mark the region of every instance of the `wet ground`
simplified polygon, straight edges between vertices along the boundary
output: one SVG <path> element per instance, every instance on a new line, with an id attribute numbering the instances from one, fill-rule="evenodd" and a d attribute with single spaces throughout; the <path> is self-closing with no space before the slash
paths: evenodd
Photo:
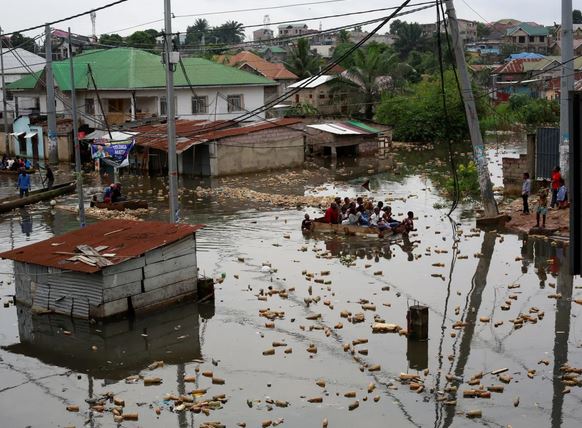
<path id="1" fill-rule="evenodd" d="M 292 427 L 319 427 L 327 417 L 330 427 L 379 426 L 447 426 L 581 427 L 582 388 L 563 384 L 563 363 L 582 368 L 582 306 L 571 300 L 582 298 L 582 281 L 568 276 L 567 249 L 559 245 L 500 232 L 475 231 L 471 204 L 464 204 L 452 215 L 459 225 L 454 228 L 443 210 L 433 207 L 449 205 L 433 184 L 434 174 L 447 168 L 445 154 L 438 150 L 400 153 L 398 173 L 369 173 L 378 167 L 366 160 L 358 168 L 312 169 L 306 174 L 295 171 L 209 181 L 184 180 L 181 217 L 187 222 L 208 224 L 198 238 L 198 262 L 204 275 L 225 278 L 217 287 L 215 303 L 182 305 L 147 317 L 100 324 L 54 316 L 31 315 L 25 308 L 0 306 L 0 427 L 90 426 L 99 427 L 117 426 L 110 411 L 92 413 L 87 402 L 109 392 L 125 400 L 125 413 L 139 413 L 138 422 L 124 421 L 121 426 L 199 427 L 206 421 L 219 421 L 229 427 L 242 422 L 253 428 L 269 421 Z M 363 192 L 360 183 L 370 176 L 372 197 L 388 200 L 399 218 L 408 210 L 415 211 L 417 232 L 404 240 L 300 234 L 299 225 L 305 211 L 317 215 L 318 209 L 271 208 L 266 202 L 196 196 L 196 186 L 229 186 L 271 193 L 354 196 Z M 41 240 L 77 227 L 75 216 L 41 205 L 0 216 L 0 251 Z M 372 334 L 375 319 L 405 327 L 407 309 L 415 303 L 429 306 L 429 341 L 418 343 L 396 333 Z M 128 176 L 122 178 L 126 190 L 151 201 L 153 218 L 167 218 L 163 180 Z M 215 400 L 209 415 L 177 410 L 169 395 L 185 395 L 197 389 L 208 389 L 202 400 L 225 394 L 226 401 Z M 11 262 L 0 261 L 0 295 L 6 303 L 14 293 Z M 476 388 L 502 384 L 504 392 L 491 392 L 491 398 L 463 398 L 463 391 Z M 491 147 L 493 181 L 499 180 L 500 168 L 495 153 L 519 152 L 520 145 Z M 164 380 L 160 385 L 148 386 L 125 379 L 139 374 Z M 205 370 L 226 381 L 223 385 L 213 385 Z M 281 313 L 274 321 L 260 315 L 267 309 Z M 417 375 L 412 384 L 400 381 L 401 373 Z M 482 418 L 468 419 L 467 411 L 482 410 Z M 146 366 L 161 359 L 165 366 L 149 370 Z M 80 412 L 66 412 L 67 405 L 79 405 Z M 3 193 L 10 179 L 1 177 Z M 97 189 L 100 184 L 90 180 L 87 187 Z M 356 323 L 358 313 L 364 314 L 365 321 Z M 507 368 L 499 377 L 490 372 Z M 74 196 L 63 202 L 75 205 Z M 522 314 L 528 319 L 514 322 Z M 273 348 L 274 355 L 262 355 Z M 368 341 L 354 346 L 360 338 Z"/>

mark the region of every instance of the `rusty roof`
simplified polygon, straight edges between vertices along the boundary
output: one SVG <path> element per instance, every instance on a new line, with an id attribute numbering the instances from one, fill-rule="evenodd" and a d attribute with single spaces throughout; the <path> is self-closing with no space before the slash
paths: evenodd
<path id="1" fill-rule="evenodd" d="M 234 122 L 225 120 L 219 121 L 196 121 L 180 120 L 176 122 L 177 148 L 177 153 L 180 154 L 194 145 L 197 144 L 229 137 L 244 135 L 268 129 L 279 127 L 283 127 L 301 123 L 301 119 L 287 118 L 281 118 L 255 122 L 242 126 L 232 126 Z M 132 131 L 137 132 L 136 139 L 136 144 L 142 146 L 160 150 L 167 151 L 168 147 L 166 134 L 167 132 L 167 123 L 132 128 Z M 213 131 L 205 131 L 205 129 L 216 129 Z"/>
<path id="2" fill-rule="evenodd" d="M 179 155 L 200 140 L 194 136 L 204 133 L 206 128 L 211 128 L 213 129 L 217 126 L 225 126 L 232 122 L 225 120 L 212 121 L 202 120 L 176 120 L 176 133 L 177 137 L 176 146 L 176 150 Z M 155 149 L 167 151 L 168 144 L 167 141 L 167 123 L 156 124 L 140 126 L 132 129 L 132 132 L 137 132 L 135 139 L 138 145 Z"/>
<path id="3" fill-rule="evenodd" d="M 272 63 L 249 51 L 242 51 L 230 57 L 224 55 L 219 57 L 217 61 L 225 63 L 231 66 L 235 66 L 239 68 L 243 67 L 245 64 L 260 74 L 269 79 L 274 80 L 298 80 L 298 76 L 290 71 L 282 63 Z"/>
<path id="4" fill-rule="evenodd" d="M 150 251 L 170 244 L 180 240 L 194 233 L 205 226 L 203 225 L 173 224 L 161 222 L 149 222 L 121 220 L 116 219 L 95 223 L 83 228 L 30 245 L 1 253 L 0 258 L 66 270 L 88 273 L 99 272 L 102 268 L 77 261 L 73 262 L 66 260 L 73 256 L 77 246 L 85 244 L 93 247 L 108 246 L 104 253 L 116 254 L 109 260 L 115 265 L 140 256 Z"/>

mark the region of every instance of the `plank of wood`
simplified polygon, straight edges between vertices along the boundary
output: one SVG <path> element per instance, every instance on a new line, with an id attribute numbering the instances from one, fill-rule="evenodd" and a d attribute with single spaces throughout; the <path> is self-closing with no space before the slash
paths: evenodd
<path id="1" fill-rule="evenodd" d="M 187 254 L 170 259 L 151 264 L 146 264 L 144 267 L 144 278 L 150 278 L 164 274 L 170 272 L 182 269 L 189 267 L 196 267 L 197 263 L 196 257 L 196 253 L 189 253 Z"/>
<path id="2" fill-rule="evenodd" d="M 196 293 L 197 287 L 196 280 L 187 280 L 159 288 L 131 297 L 132 305 L 135 309 L 143 308 L 152 305 L 164 304 L 174 299 L 179 296 L 190 293 Z"/>
<path id="3" fill-rule="evenodd" d="M 143 273 L 141 268 L 133 270 L 117 273 L 111 275 L 103 274 L 103 288 L 110 288 L 124 285 L 143 280 Z"/>

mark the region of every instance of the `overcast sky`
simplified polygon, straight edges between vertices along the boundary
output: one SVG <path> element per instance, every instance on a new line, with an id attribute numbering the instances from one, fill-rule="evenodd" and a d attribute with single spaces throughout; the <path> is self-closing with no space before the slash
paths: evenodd
<path id="1" fill-rule="evenodd" d="M 310 0 L 262 0 L 258 1 L 240 0 L 172 0 L 172 11 L 176 16 L 229 11 L 257 7 L 273 7 L 272 10 L 245 12 L 234 12 L 203 16 L 213 25 L 218 25 L 227 20 L 237 20 L 247 25 L 262 24 L 264 15 L 269 14 L 271 22 L 319 17 L 327 15 L 398 6 L 402 0 L 345 0 L 325 4 L 307 5 L 285 8 L 275 8 L 279 6 L 310 2 Z M 559 22 L 561 13 L 559 0 L 455 0 L 457 14 L 460 18 L 492 22 L 504 18 L 511 18 L 527 21 L 533 21 L 548 25 Z M 4 7 L 0 16 L 0 25 L 5 33 L 61 18 L 110 3 L 112 0 L 27 0 L 10 2 L 10 7 Z M 97 34 L 116 32 L 126 36 L 136 30 L 150 28 L 161 29 L 164 22 L 145 23 L 163 18 L 163 0 L 129 0 L 129 1 L 97 13 L 96 28 Z M 352 24 L 369 19 L 385 16 L 388 12 L 377 12 L 361 15 L 311 21 L 305 22 L 312 28 L 319 28 L 320 22 L 323 29 Z M 91 35 L 91 22 L 88 15 L 54 26 L 65 30 L 70 25 L 74 33 Z M 423 23 L 436 21 L 434 8 L 400 18 L 409 21 L 415 21 Z M 193 16 L 173 19 L 173 31 L 184 31 L 197 17 Z M 582 0 L 573 0 L 574 8 L 582 8 Z M 42 30 L 35 30 L 25 34 L 32 36 L 39 34 Z M 125 30 L 125 28 L 139 25 L 144 24 L 138 27 Z M 250 36 L 253 29 L 249 29 L 246 33 Z M 412 3 L 418 3 L 423 0 L 413 0 Z M 271 27 L 276 30 L 276 25 Z"/>

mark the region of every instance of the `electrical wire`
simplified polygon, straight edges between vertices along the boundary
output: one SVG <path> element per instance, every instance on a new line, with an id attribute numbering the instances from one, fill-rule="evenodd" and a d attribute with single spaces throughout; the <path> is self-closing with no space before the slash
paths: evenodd
<path id="1" fill-rule="evenodd" d="M 6 35 L 12 35 L 16 33 L 23 33 L 41 28 L 45 28 L 46 25 L 50 26 L 59 23 L 64 22 L 86 15 L 112 7 L 130 0 L 117 0 L 117 1 L 110 3 L 100 7 L 96 8 L 83 12 L 60 19 L 53 21 L 22 29 L 3 34 Z"/>

